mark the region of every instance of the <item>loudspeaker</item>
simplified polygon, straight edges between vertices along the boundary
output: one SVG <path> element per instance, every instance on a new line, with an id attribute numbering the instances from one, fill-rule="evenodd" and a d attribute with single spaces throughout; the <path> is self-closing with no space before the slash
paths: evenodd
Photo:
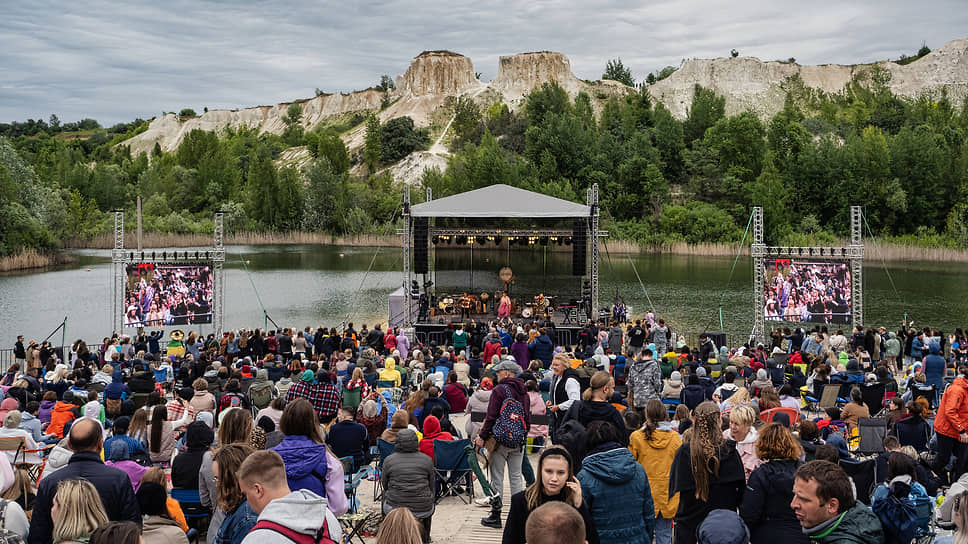
<path id="1" fill-rule="evenodd" d="M 573 268 L 572 275 L 579 276 L 584 276 L 586 271 L 587 232 L 585 219 L 575 219 L 573 227 L 573 258 L 572 262 Z"/>
<path id="2" fill-rule="evenodd" d="M 428 274 L 428 218 L 414 218 L 413 252 L 414 256 L 414 262 L 413 269 L 415 274 Z"/>

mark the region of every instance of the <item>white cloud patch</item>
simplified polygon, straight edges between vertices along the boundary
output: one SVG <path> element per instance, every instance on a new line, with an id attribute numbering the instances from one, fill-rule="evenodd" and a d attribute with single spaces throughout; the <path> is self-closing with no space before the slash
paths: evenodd
<path id="1" fill-rule="evenodd" d="M 95 0 L 75 4 L 40 0 L 5 3 L 0 19 L 0 122 L 46 117 L 55 112 L 63 121 L 91 117 L 106 125 L 184 108 L 239 108 L 311 96 L 315 87 L 330 92 L 358 90 L 377 83 L 381 74 L 402 74 L 412 58 L 425 49 L 449 49 L 469 56 L 485 81 L 495 77 L 499 55 L 541 50 L 560 51 L 569 57 L 578 78 L 598 79 L 607 60 L 620 57 L 638 79 L 666 65 L 678 65 L 682 59 L 727 56 L 731 49 L 766 60 L 795 58 L 802 63 L 863 63 L 914 53 L 924 41 L 932 48 L 966 36 L 968 14 L 959 0 L 940 0 L 920 3 L 870 0 L 804 2 L 756 0 L 733 1 L 709 0 L 649 2 L 587 1 L 472 2 L 464 0 L 412 2 L 288 0 L 282 2 L 179 0 L 151 4 L 139 1 Z"/>

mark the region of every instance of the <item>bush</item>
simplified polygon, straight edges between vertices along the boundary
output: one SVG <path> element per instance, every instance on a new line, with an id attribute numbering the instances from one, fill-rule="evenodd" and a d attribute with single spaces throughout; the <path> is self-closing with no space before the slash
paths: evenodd
<path id="1" fill-rule="evenodd" d="M 183 119 L 192 118 L 197 116 L 196 112 L 193 109 L 189 108 L 184 108 L 186 109 L 182 109 L 179 113 L 179 117 Z"/>

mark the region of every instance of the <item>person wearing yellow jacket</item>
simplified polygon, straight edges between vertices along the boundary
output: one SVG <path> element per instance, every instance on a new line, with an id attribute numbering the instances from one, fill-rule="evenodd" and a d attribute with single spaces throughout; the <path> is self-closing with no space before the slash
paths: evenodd
<path id="1" fill-rule="evenodd" d="M 631 433 L 629 448 L 638 463 L 645 469 L 650 485 L 655 511 L 655 526 L 654 535 L 656 544 L 670 544 L 672 540 L 672 530 L 671 523 L 677 510 L 679 501 L 678 493 L 669 497 L 669 476 L 675 455 L 682 443 L 680 436 L 668 419 L 665 406 L 658 399 L 652 399 L 645 404 L 646 421 L 642 428 Z"/>
<path id="2" fill-rule="evenodd" d="M 394 383 L 394 387 L 399 387 L 401 384 L 401 374 L 396 368 L 395 358 L 391 357 L 387 357 L 384 364 L 384 368 L 380 373 L 378 377 L 378 381 L 384 381 L 388 382 L 392 381 Z"/>

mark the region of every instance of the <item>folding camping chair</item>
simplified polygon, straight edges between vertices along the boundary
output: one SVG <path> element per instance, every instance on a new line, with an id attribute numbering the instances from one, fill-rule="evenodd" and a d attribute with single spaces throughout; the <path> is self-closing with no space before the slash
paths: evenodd
<path id="1" fill-rule="evenodd" d="M 171 498 L 178 502 L 187 521 L 194 519 L 196 520 L 206 518 L 213 513 L 201 503 L 198 489 L 186 489 L 172 488 L 170 494 Z M 198 543 L 198 534 L 197 527 L 191 529 L 196 531 L 194 537 L 195 542 Z"/>
<path id="2" fill-rule="evenodd" d="M 374 501 L 378 501 L 382 500 L 382 485 L 380 480 L 383 478 L 382 468 L 385 461 L 395 450 L 395 444 L 384 440 L 381 438 L 377 438 L 377 446 L 379 454 L 379 458 L 376 464 L 376 476 L 374 479 L 374 491 L 373 493 Z"/>
<path id="3" fill-rule="evenodd" d="M 866 384 L 860 387 L 863 401 L 868 407 L 870 414 L 877 414 L 882 406 L 885 392 L 885 384 L 881 383 L 872 383 L 870 384 Z"/>
<path id="4" fill-rule="evenodd" d="M 46 458 L 39 463 L 28 462 L 27 458 L 27 454 L 41 454 L 54 446 L 36 449 L 26 449 L 26 440 L 22 435 L 17 437 L 8 437 L 0 438 L 0 454 L 4 454 L 7 452 L 14 452 L 12 465 L 15 467 L 21 467 L 27 470 L 31 480 L 36 483 L 39 480 Z"/>
<path id="5" fill-rule="evenodd" d="M 791 426 L 798 424 L 801 416 L 799 411 L 790 407 L 778 407 L 763 411 L 759 415 L 760 420 L 768 424 L 772 422 L 776 414 L 781 413 L 785 413 L 789 418 Z"/>
<path id="6" fill-rule="evenodd" d="M 437 476 L 438 486 L 435 502 L 439 503 L 446 496 L 454 494 L 467 504 L 471 503 L 473 499 L 473 483 L 471 479 L 472 471 L 468 463 L 466 449 L 470 443 L 469 439 L 447 441 L 433 440 L 434 458 L 434 469 Z M 463 494 L 452 493 L 460 481 L 464 481 L 468 500 L 464 500 Z"/>
<path id="7" fill-rule="evenodd" d="M 888 431 L 886 419 L 882 418 L 859 418 L 858 425 L 859 443 L 855 452 L 862 455 L 872 455 L 884 452 L 883 441 L 887 435 Z"/>
<path id="8" fill-rule="evenodd" d="M 818 413 L 832 407 L 836 407 L 839 403 L 845 403 L 846 401 L 840 397 L 840 384 L 825 384 L 822 390 L 819 401 L 815 398 L 808 396 L 804 397 L 809 403 L 811 410 Z"/>
<path id="9" fill-rule="evenodd" d="M 844 470 L 852 479 L 855 485 L 857 494 L 857 500 L 870 507 L 871 502 L 871 497 L 874 489 L 877 484 L 875 474 L 875 460 L 873 458 L 864 460 L 842 459 L 840 465 Z"/>

